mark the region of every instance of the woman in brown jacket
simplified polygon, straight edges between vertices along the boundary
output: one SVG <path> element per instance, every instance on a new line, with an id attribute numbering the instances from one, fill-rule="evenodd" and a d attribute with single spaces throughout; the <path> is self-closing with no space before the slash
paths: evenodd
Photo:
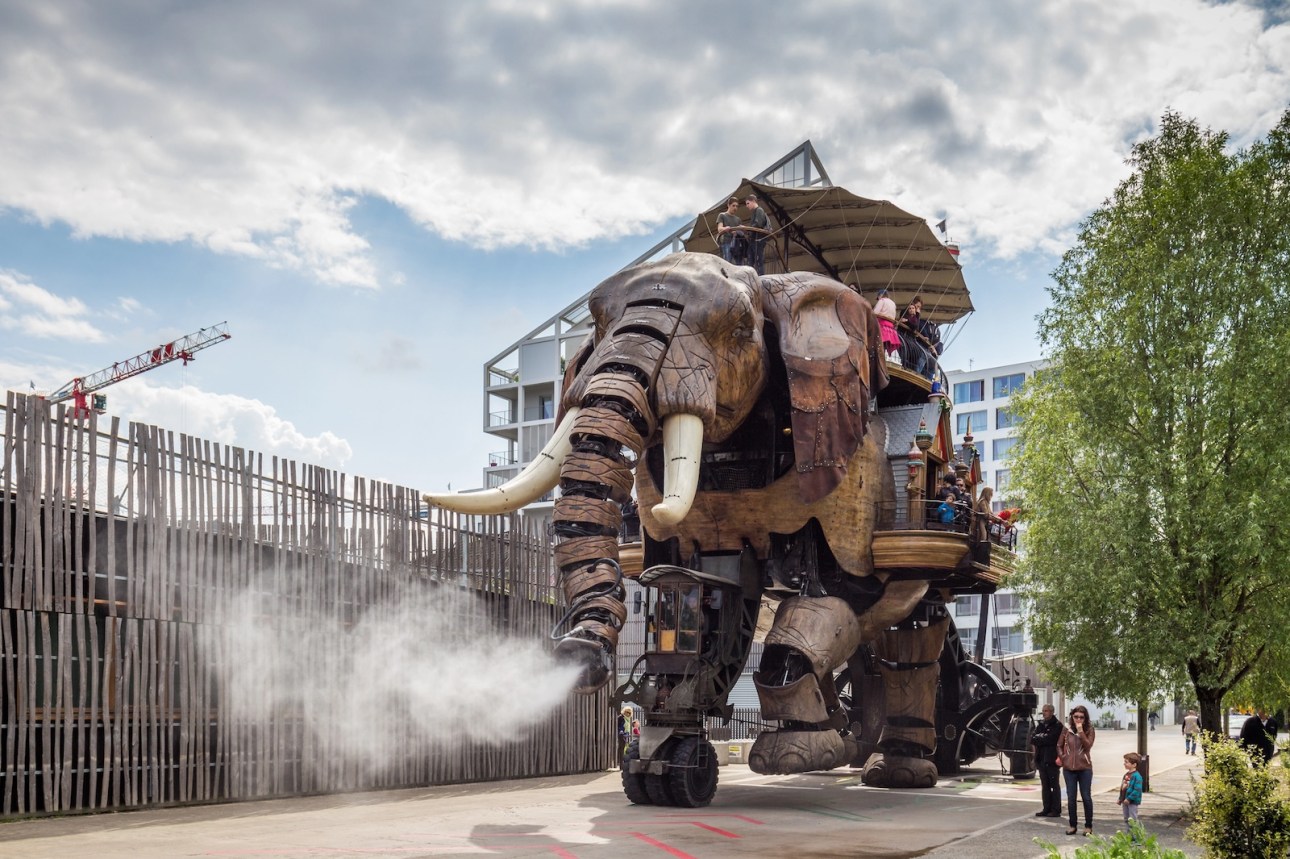
<path id="1" fill-rule="evenodd" d="M 1085 823 L 1084 836 L 1091 836 L 1093 808 L 1091 796 L 1092 772 L 1091 750 L 1095 740 L 1095 731 L 1086 708 L 1081 704 L 1072 709 L 1068 726 L 1064 730 L 1058 744 L 1058 752 L 1061 765 L 1064 769 L 1064 777 L 1068 803 L 1068 835 L 1076 834 L 1077 827 L 1076 788 L 1082 797 Z"/>

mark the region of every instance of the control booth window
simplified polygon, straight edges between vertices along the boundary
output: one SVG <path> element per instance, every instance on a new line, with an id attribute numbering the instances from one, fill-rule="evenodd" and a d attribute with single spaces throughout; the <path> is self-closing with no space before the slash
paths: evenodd
<path id="1" fill-rule="evenodd" d="M 659 588 L 656 609 L 653 615 L 654 622 L 649 631 L 654 637 L 654 649 L 659 652 L 695 653 L 698 649 L 700 622 L 700 608 L 701 586 L 697 582 L 677 585 L 667 585 Z"/>

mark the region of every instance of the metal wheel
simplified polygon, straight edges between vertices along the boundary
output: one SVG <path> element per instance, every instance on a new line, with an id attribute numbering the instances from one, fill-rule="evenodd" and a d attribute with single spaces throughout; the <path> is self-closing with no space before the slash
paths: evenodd
<path id="1" fill-rule="evenodd" d="M 640 805 L 653 804 L 646 787 L 646 776 L 642 774 L 629 772 L 629 761 L 639 760 L 639 740 L 634 738 L 629 745 L 626 754 L 620 764 L 621 775 L 623 790 L 630 802 Z"/>
<path id="2" fill-rule="evenodd" d="M 708 741 L 696 736 L 685 738 L 678 743 L 670 757 L 671 768 L 666 776 L 675 805 L 692 808 L 707 806 L 715 795 L 718 779 L 718 770 L 714 750 Z"/>

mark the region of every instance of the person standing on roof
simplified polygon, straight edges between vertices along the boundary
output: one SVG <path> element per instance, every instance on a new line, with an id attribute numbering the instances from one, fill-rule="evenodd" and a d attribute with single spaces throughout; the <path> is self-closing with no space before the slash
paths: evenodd
<path id="1" fill-rule="evenodd" d="M 754 233 L 749 236 L 749 262 L 759 275 L 764 274 L 764 260 L 765 246 L 769 236 L 765 234 Z M 745 199 L 745 205 L 750 211 L 748 226 L 769 232 L 770 226 L 768 217 L 763 209 L 759 205 L 755 194 L 749 193 Z"/>
<path id="2" fill-rule="evenodd" d="M 736 212 L 739 206 L 739 200 L 732 196 L 728 201 L 726 212 L 718 214 L 717 237 L 722 257 L 728 262 L 735 263 L 734 254 L 734 242 L 739 228 L 743 224 Z"/>

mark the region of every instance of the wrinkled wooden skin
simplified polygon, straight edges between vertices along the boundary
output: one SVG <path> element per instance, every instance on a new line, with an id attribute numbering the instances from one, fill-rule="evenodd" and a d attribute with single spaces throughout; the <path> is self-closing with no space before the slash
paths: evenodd
<path id="1" fill-rule="evenodd" d="M 707 254 L 678 254 L 620 272 L 595 288 L 588 304 L 595 321 L 594 334 L 567 365 L 559 418 L 571 407 L 581 408 L 572 436 L 574 452 L 561 467 L 561 497 L 556 503 L 557 559 L 566 596 L 575 605 L 570 653 L 585 655 L 590 644 L 610 654 L 616 643 L 619 612 L 606 610 L 607 601 L 623 599 L 603 558 L 617 559 L 617 548 L 608 538 L 618 526 L 611 506 L 624 500 L 634 461 L 660 441 L 660 428 L 669 415 L 690 414 L 703 419 L 705 443 L 723 442 L 749 417 L 769 378 L 766 326 L 773 326 L 787 378 L 796 469 L 764 489 L 733 492 L 699 492 L 687 518 L 674 527 L 665 526 L 649 513 L 662 494 L 645 467 L 634 470 L 642 527 L 657 541 L 679 536 L 682 546 L 699 545 L 706 551 L 742 548 L 746 541 L 763 558 L 769 554 L 770 533 L 792 533 L 816 518 L 840 566 L 853 576 L 874 576 L 870 547 L 882 504 L 895 496 L 885 451 L 885 427 L 869 415 L 870 400 L 887 381 L 877 320 L 867 302 L 846 286 L 816 274 L 762 276 Z M 781 737 L 764 742 L 757 758 L 769 773 L 827 768 L 851 761 L 857 744 L 838 735 L 829 721 L 818 726 L 817 736 Z M 927 589 L 924 582 L 892 582 L 877 603 L 858 618 L 859 638 L 876 646 L 880 658 L 887 658 L 885 629 L 907 617 Z M 895 705 L 910 712 L 888 712 L 884 722 L 933 719 L 934 696 L 891 696 Z M 785 629 L 786 640 L 797 634 L 804 653 L 829 651 L 830 641 L 808 639 L 830 635 L 832 630 Z M 608 660 L 585 673 L 583 689 L 592 690 L 608 677 Z M 785 692 L 778 703 L 789 712 L 813 712 L 809 700 L 787 701 Z M 811 688 L 832 699 L 832 674 L 825 671 Z M 906 751 L 914 738 L 901 737 Z"/>

